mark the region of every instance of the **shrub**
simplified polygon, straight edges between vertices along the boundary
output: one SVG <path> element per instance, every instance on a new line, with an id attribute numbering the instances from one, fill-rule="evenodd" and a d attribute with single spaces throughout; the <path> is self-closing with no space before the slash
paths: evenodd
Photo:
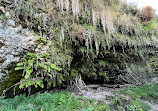
<path id="1" fill-rule="evenodd" d="M 150 6 L 146 6 L 142 8 L 141 13 L 139 16 L 140 19 L 143 24 L 144 25 L 148 25 L 154 17 L 155 16 L 153 8 Z"/>

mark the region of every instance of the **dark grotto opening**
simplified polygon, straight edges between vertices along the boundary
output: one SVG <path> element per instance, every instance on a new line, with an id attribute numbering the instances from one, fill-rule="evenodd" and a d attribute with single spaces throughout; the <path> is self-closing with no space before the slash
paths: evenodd
<path id="1" fill-rule="evenodd" d="M 92 54 L 93 52 L 90 52 L 88 56 L 85 52 L 83 55 L 83 53 L 79 51 L 79 46 L 74 43 L 73 44 L 73 59 L 71 65 L 71 69 L 73 69 L 77 70 L 78 74 L 81 74 L 82 78 L 82 79 L 87 85 L 90 84 L 98 84 L 102 85 L 103 84 L 123 84 L 127 82 L 125 81 L 120 78 L 119 79 L 119 75 L 121 75 L 125 73 L 124 70 L 126 68 L 122 61 L 126 60 L 123 58 L 121 53 L 122 53 L 121 47 L 117 47 L 118 51 L 118 52 L 113 53 L 113 48 L 108 49 L 110 50 L 104 51 L 100 51 L 98 55 L 94 57 L 92 57 Z M 94 53 L 96 53 L 95 46 L 94 42 L 92 45 L 94 52 Z M 79 44 L 83 47 L 85 45 L 83 44 Z"/>

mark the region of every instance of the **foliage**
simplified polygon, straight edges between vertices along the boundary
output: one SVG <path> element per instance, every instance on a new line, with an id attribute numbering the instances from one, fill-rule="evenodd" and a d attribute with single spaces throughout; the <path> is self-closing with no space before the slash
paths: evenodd
<path id="1" fill-rule="evenodd" d="M 127 106 L 127 109 L 130 111 L 149 111 L 150 110 L 150 106 L 148 104 L 144 103 L 139 99 L 135 99 L 137 100 L 133 100 L 129 103 L 131 104 Z"/>
<path id="2" fill-rule="evenodd" d="M 0 110 L 15 111 L 27 110 L 36 111 L 77 111 L 75 110 L 80 111 L 104 111 L 102 110 L 110 111 L 110 109 L 108 105 L 104 103 L 93 101 L 95 100 L 89 100 L 85 98 L 77 96 L 71 95 L 70 93 L 66 92 L 56 92 L 52 94 L 50 93 L 45 92 L 44 94 L 40 94 L 38 93 L 29 97 L 27 97 L 24 95 L 17 96 L 11 99 L 4 99 L 4 97 L 1 97 L 0 100 Z"/>
<path id="3" fill-rule="evenodd" d="M 129 3 L 123 2 L 122 7 L 121 7 L 124 12 L 128 14 L 131 13 L 133 15 L 137 15 L 139 11 L 137 8 L 136 4 L 132 4 L 131 2 L 131 4 Z"/>
<path id="4" fill-rule="evenodd" d="M 37 38 L 37 44 L 39 44 L 43 45 L 47 44 L 47 40 L 44 38 Z"/>
<path id="5" fill-rule="evenodd" d="M 158 58 L 156 57 L 152 57 L 151 59 L 150 57 L 150 62 L 153 67 L 154 67 L 153 70 L 157 75 L 158 69 Z"/>
<path id="6" fill-rule="evenodd" d="M 158 102 L 157 100 L 158 98 L 158 84 L 153 84 L 155 85 L 143 85 L 136 87 L 138 86 L 133 86 L 128 88 L 122 89 L 120 92 L 120 94 L 124 94 L 129 96 L 133 98 L 138 98 L 151 99 L 155 101 L 156 102 Z"/>
<path id="7" fill-rule="evenodd" d="M 116 110 L 117 108 L 117 111 L 121 111 L 126 109 L 127 110 L 128 108 L 128 111 L 149 111 L 151 109 L 150 106 L 139 99 L 129 99 L 128 101 L 126 96 L 125 98 L 122 94 L 121 96 L 119 95 L 115 95 L 110 101 L 110 106 Z"/>
<path id="8" fill-rule="evenodd" d="M 93 56 L 94 58 L 96 57 L 90 54 L 89 53 L 89 57 L 86 56 L 87 51 L 88 50 L 83 47 L 79 47 L 79 48 L 78 51 L 79 49 L 78 53 L 82 53 L 84 57 L 81 57 L 83 56 L 77 58 L 75 57 L 74 56 L 74 60 L 76 60 L 76 61 L 72 67 L 71 65 L 71 75 L 72 75 L 76 76 L 74 75 L 80 73 L 83 75 L 83 79 L 86 78 L 90 78 L 95 80 L 96 79 L 101 79 L 103 81 L 109 81 L 109 73 L 107 73 L 104 69 L 104 67 L 108 66 L 108 65 L 107 61 L 101 60 L 95 60 L 97 61 L 92 60 Z M 95 55 L 94 52 L 93 54 Z"/>
<path id="9" fill-rule="evenodd" d="M 123 101 L 120 97 L 116 96 L 114 98 L 110 100 L 110 104 L 114 109 L 116 107 L 118 111 L 122 111 L 123 109 L 123 107 L 122 107 L 124 103 L 123 102 Z"/>
<path id="10" fill-rule="evenodd" d="M 61 71 L 61 68 L 57 67 L 56 65 L 51 63 L 51 61 L 48 61 L 47 57 L 48 58 L 49 58 L 49 54 L 37 55 L 39 54 L 31 53 L 27 53 L 27 57 L 22 59 L 24 60 L 16 65 L 18 66 L 14 69 L 17 70 L 23 70 L 23 76 L 24 78 L 20 80 L 20 85 L 19 87 L 20 89 L 26 87 L 24 88 L 28 88 L 28 87 L 33 85 L 37 88 L 39 85 L 42 89 L 44 87 L 43 80 L 47 81 L 50 86 L 53 82 L 56 82 L 51 80 L 54 78 L 55 78 L 57 71 Z"/>

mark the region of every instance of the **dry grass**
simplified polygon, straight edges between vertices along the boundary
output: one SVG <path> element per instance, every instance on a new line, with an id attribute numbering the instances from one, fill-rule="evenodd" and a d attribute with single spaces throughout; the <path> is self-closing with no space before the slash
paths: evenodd
<path id="1" fill-rule="evenodd" d="M 96 26 L 96 25 L 99 21 L 100 20 L 100 16 L 99 11 L 92 9 L 92 17 L 93 25 Z"/>
<path id="2" fill-rule="evenodd" d="M 78 16 L 80 11 L 79 8 L 79 0 L 72 0 L 72 10 L 74 18 L 75 20 L 75 16 L 78 21 Z"/>
<path id="3" fill-rule="evenodd" d="M 69 10 L 70 6 L 70 1 L 68 0 L 57 0 L 57 4 L 62 13 L 64 12 L 64 8 L 68 13 L 70 9 Z"/>
<path id="4" fill-rule="evenodd" d="M 101 21 L 103 28 L 103 29 L 105 33 L 107 28 L 108 33 L 113 33 L 115 31 L 113 18 L 111 14 L 111 10 L 107 9 L 103 10 L 101 12 Z"/>
<path id="5" fill-rule="evenodd" d="M 139 27 L 137 23 L 139 22 L 137 18 L 132 16 L 133 15 L 122 14 L 124 15 L 119 15 L 116 20 L 117 25 L 121 27 L 118 27 L 121 29 L 119 29 L 122 34 L 126 34 L 130 33 L 131 34 L 136 33 L 136 35 L 140 35 L 138 34 L 141 33 L 141 30 L 139 30 Z"/>

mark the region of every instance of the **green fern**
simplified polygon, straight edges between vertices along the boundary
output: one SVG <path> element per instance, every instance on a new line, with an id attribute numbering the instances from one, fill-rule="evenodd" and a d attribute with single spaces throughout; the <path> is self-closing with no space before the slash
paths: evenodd
<path id="1" fill-rule="evenodd" d="M 51 63 L 45 60 L 47 59 L 45 58 L 49 56 L 49 54 L 38 55 L 34 53 L 29 53 L 31 52 L 27 53 L 27 57 L 22 59 L 23 61 L 19 63 L 17 63 L 17 68 L 16 66 L 15 70 L 23 70 L 24 74 L 23 77 L 25 78 L 21 79 L 19 88 L 21 89 L 25 87 L 26 88 L 27 88 L 34 85 L 37 88 L 39 86 L 42 88 L 44 88 L 44 83 L 43 85 L 44 78 L 47 78 L 47 82 L 49 82 L 52 80 L 48 80 L 54 77 L 53 76 L 51 73 L 56 71 L 60 71 L 63 69 L 59 67 L 54 64 Z M 38 76 L 37 75 L 38 71 L 43 71 L 47 74 L 43 77 L 41 76 L 44 74 L 42 74 Z M 59 78 L 59 82 L 61 83 L 61 81 L 60 79 L 64 80 L 62 79 L 64 78 Z M 44 59 L 46 62 L 43 62 Z M 50 83 L 49 83 L 50 85 L 52 84 Z"/>

